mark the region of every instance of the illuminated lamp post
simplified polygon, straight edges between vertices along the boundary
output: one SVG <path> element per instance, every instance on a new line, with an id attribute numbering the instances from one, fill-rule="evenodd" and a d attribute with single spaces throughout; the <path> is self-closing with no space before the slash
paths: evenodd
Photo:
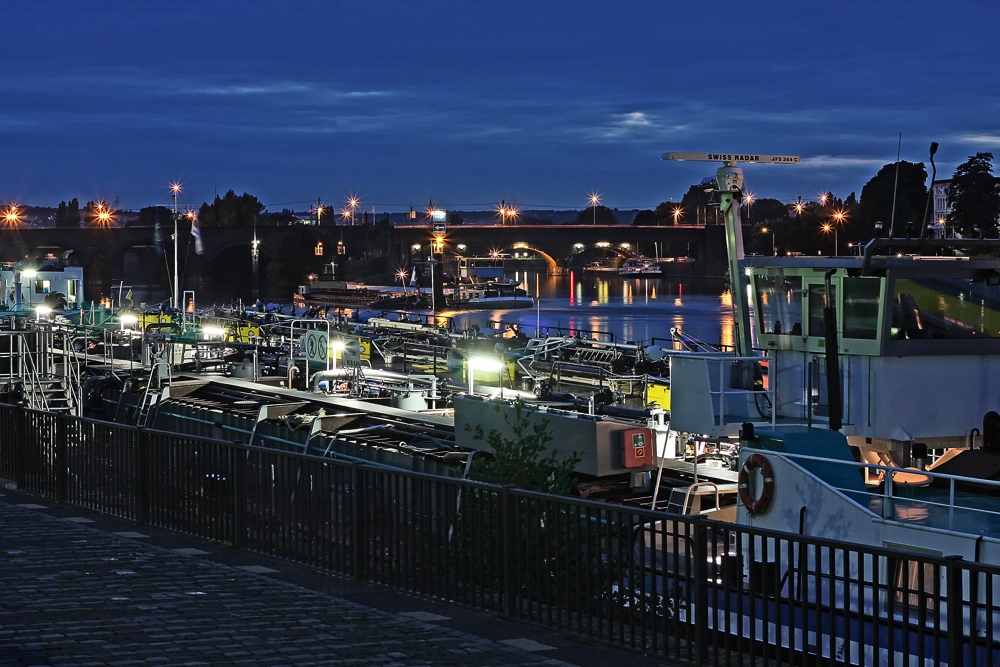
<path id="1" fill-rule="evenodd" d="M 822 224 L 822 231 L 825 233 L 829 233 L 832 231 L 834 235 L 835 245 L 835 250 L 832 256 L 837 256 L 838 252 L 838 232 L 837 227 L 829 223 Z"/>
<path id="2" fill-rule="evenodd" d="M 351 197 L 348 201 L 348 205 L 350 209 L 350 214 L 351 226 L 355 226 L 355 210 L 359 204 L 359 200 L 355 197 Z"/>
<path id="3" fill-rule="evenodd" d="M 593 223 L 596 227 L 596 206 L 600 200 L 598 194 L 595 193 L 590 195 L 590 202 L 592 206 L 593 212 Z"/>
<path id="4" fill-rule="evenodd" d="M 770 231 L 772 239 L 772 251 L 774 256 L 777 256 L 777 251 L 775 237 L 775 230 L 770 229 L 766 226 L 762 226 L 760 231 L 765 234 L 766 234 Z"/>
<path id="5" fill-rule="evenodd" d="M 179 219 L 177 207 L 178 203 L 178 195 L 181 190 L 181 185 L 175 182 L 171 186 L 171 193 L 173 214 L 174 228 L 173 238 L 174 244 L 174 272 L 173 276 L 174 290 L 174 308 L 180 311 L 181 303 L 179 276 L 178 245 L 179 241 L 178 226 Z"/>

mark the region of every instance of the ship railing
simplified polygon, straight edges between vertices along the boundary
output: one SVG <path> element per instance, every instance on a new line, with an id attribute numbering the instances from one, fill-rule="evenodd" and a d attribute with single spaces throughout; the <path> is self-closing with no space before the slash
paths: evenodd
<path id="1" fill-rule="evenodd" d="M 929 528 L 954 532 L 969 526 L 976 526 L 976 534 L 982 534 L 990 526 L 1000 525 L 1000 481 L 947 474 L 916 467 L 902 467 L 766 450 L 759 450 L 769 456 L 780 456 L 804 469 L 800 462 L 816 462 L 824 466 L 844 466 L 858 470 L 858 477 L 863 480 L 876 478 L 884 480 L 877 485 L 866 484 L 863 496 L 855 489 L 835 484 L 828 484 L 831 488 L 864 506 L 861 500 L 867 500 L 867 509 L 878 512 L 882 519 L 906 524 L 915 522 Z"/>
<path id="2" fill-rule="evenodd" d="M 670 355 L 671 401 L 671 423 L 673 429 L 682 432 L 706 434 L 713 437 L 736 435 L 742 423 L 751 422 L 760 426 L 776 427 L 776 378 L 764 376 L 764 366 L 773 367 L 768 356 L 736 356 L 729 352 L 712 353 L 679 353 Z"/>

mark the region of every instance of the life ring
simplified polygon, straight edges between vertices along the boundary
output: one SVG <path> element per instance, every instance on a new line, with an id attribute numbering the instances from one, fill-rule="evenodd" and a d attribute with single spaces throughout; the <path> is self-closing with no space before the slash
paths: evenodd
<path id="1" fill-rule="evenodd" d="M 738 481 L 738 492 L 740 500 L 752 517 L 764 513 L 768 510 L 773 499 L 775 486 L 773 470 L 771 463 L 764 455 L 755 452 L 746 459 L 739 470 Z M 755 498 L 752 494 L 750 484 L 750 475 L 758 471 L 763 479 L 763 484 Z"/>

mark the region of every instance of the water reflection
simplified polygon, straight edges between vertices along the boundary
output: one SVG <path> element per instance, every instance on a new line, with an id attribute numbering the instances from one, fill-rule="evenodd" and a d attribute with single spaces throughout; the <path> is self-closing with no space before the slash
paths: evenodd
<path id="1" fill-rule="evenodd" d="M 572 273 L 567 276 L 549 276 L 536 272 L 522 272 L 515 276 L 525 285 L 533 285 L 537 308 L 516 310 L 455 314 L 458 326 L 484 325 L 485 321 L 496 320 L 520 324 L 527 332 L 534 332 L 537 327 L 552 334 L 611 335 L 618 341 L 645 342 L 669 339 L 671 327 L 678 327 L 690 335 L 711 343 L 732 344 L 734 340 L 732 302 L 722 280 L 680 280 L 661 278 L 621 278 L 615 275 L 593 276 L 583 273 Z"/>

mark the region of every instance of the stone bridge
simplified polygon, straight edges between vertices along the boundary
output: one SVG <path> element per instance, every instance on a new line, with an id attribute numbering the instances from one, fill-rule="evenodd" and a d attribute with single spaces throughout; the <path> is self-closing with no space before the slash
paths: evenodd
<path id="1" fill-rule="evenodd" d="M 694 257 L 699 275 L 722 275 L 725 269 L 724 229 L 720 226 L 600 226 L 564 225 L 465 225 L 449 227 L 443 237 L 446 258 L 459 251 L 470 256 L 484 256 L 493 251 L 512 252 L 522 247 L 536 250 L 554 264 L 565 265 L 588 248 L 620 249 L 626 243 L 630 252 L 667 257 Z M 85 267 L 87 297 L 107 294 L 118 283 L 167 286 L 167 276 L 173 274 L 173 229 L 163 229 L 164 254 L 157 253 L 152 227 L 121 227 L 117 228 L 34 228 L 0 229 L 0 261 L 9 262 L 70 253 L 71 262 Z M 300 284 L 306 274 L 339 256 L 351 258 L 374 252 L 385 252 L 403 267 L 416 257 L 426 257 L 433 238 L 429 224 L 391 227 L 382 225 L 257 227 L 260 281 L 268 280 L 268 266 L 286 274 L 288 282 Z M 189 226 L 182 220 L 178 238 L 178 265 L 183 285 L 195 288 L 211 283 L 250 296 L 252 281 L 251 247 L 255 231 L 252 227 L 202 228 L 204 255 L 196 255 Z M 320 243 L 322 254 L 315 254 Z"/>

